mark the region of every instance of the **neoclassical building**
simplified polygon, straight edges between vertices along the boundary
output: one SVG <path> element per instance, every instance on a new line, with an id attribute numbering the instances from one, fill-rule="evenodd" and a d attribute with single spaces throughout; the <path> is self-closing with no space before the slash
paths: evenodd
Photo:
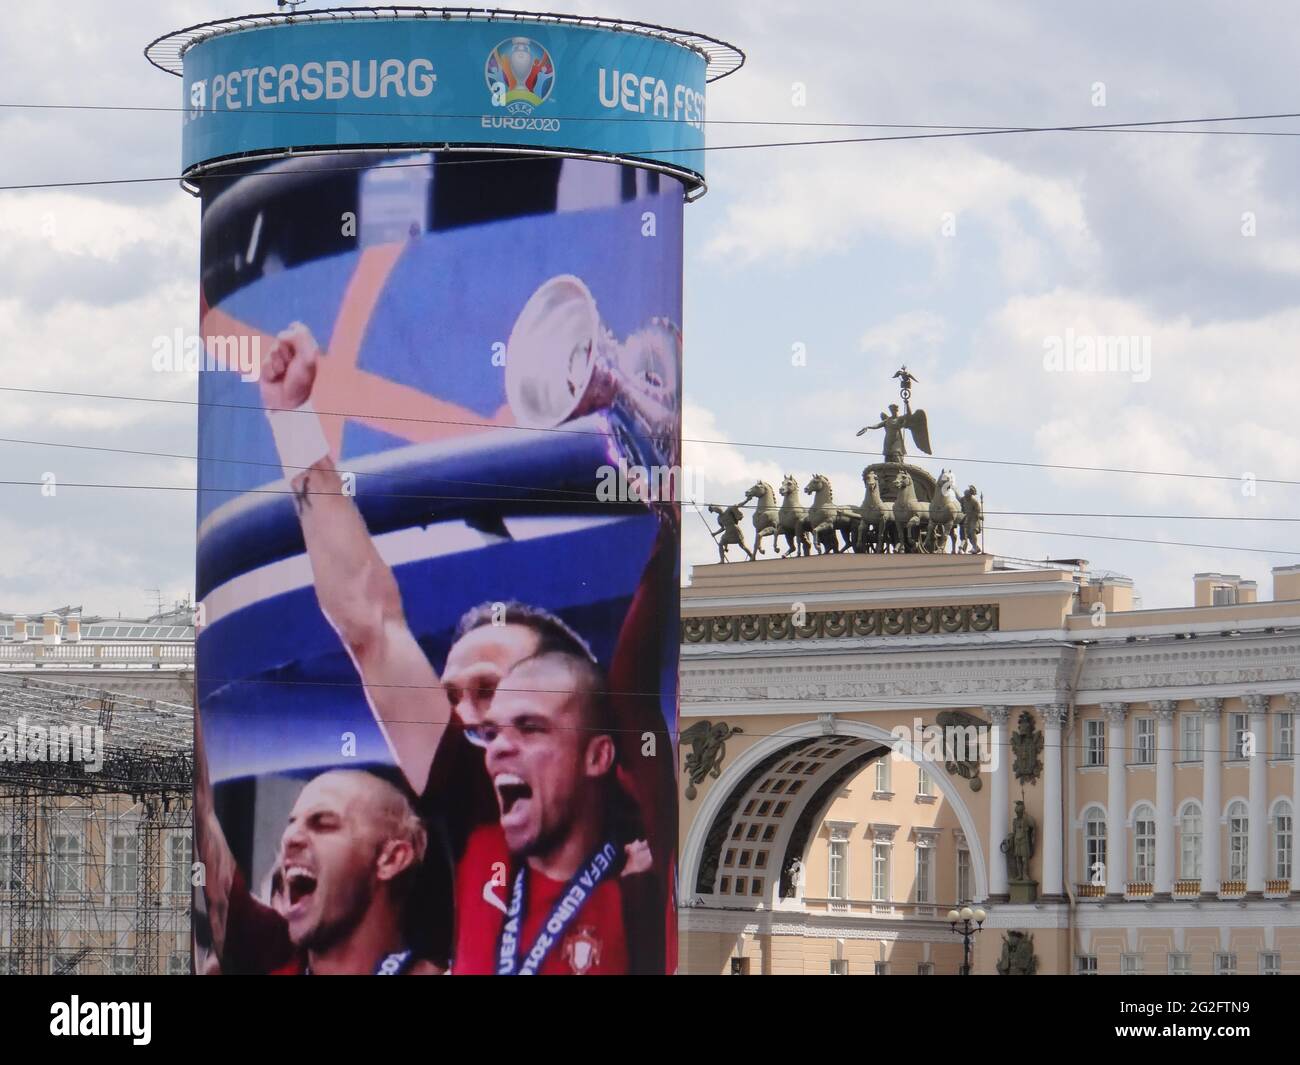
<path id="1" fill-rule="evenodd" d="M 1189 608 L 1135 611 L 1130 579 L 1090 574 L 1083 560 L 1029 563 L 982 554 L 830 554 L 696 567 L 682 598 L 681 972 L 940 974 L 959 971 L 963 947 L 945 915 L 962 902 L 984 907 L 988 917 L 973 943 L 973 972 L 995 973 L 1010 931 L 1030 935 L 1037 973 L 1300 973 L 1300 873 L 1293 857 L 1300 760 L 1295 757 L 1295 724 L 1300 705 L 1300 566 L 1273 569 L 1273 599 L 1258 602 L 1254 583 L 1229 574 L 1196 574 Z M 979 743 L 955 753 L 930 739 L 977 735 Z"/>

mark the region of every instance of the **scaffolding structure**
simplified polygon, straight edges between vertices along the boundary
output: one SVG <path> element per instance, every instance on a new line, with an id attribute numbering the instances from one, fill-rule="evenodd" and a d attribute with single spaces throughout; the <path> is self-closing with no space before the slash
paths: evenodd
<path id="1" fill-rule="evenodd" d="M 192 848 L 192 707 L 31 677 L 0 676 L 0 974 L 120 974 L 189 973 Z M 54 741 L 41 753 L 35 740 L 25 750 L 19 740 L 61 735 L 91 738 L 101 757 L 63 760 L 54 757 Z"/>

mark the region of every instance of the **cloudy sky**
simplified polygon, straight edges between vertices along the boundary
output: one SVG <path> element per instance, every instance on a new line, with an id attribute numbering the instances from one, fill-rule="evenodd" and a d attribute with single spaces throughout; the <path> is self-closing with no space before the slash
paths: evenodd
<path id="1" fill-rule="evenodd" d="M 737 501 L 753 480 L 828 473 L 841 499 L 858 502 L 866 442 L 854 436 L 895 393 L 890 374 L 904 360 L 919 378 L 914 401 L 928 411 L 936 461 L 985 494 L 991 550 L 1018 558 L 1073 557 L 1134 577 L 1146 607 L 1189 603 L 1194 571 L 1241 572 L 1269 594 L 1269 567 L 1300 562 L 1296 525 L 1272 521 L 1041 517 L 1030 512 L 1225 516 L 1252 519 L 1300 516 L 1300 487 L 1263 484 L 1245 495 L 1242 478 L 1300 480 L 1300 228 L 1295 181 L 1300 140 L 1239 131 L 1300 131 L 1300 120 L 1217 123 L 1222 133 L 1059 132 L 711 152 L 708 196 L 686 210 L 686 437 L 729 442 L 688 448 L 703 499 Z M 710 145 L 900 133 L 791 123 L 891 123 L 957 126 L 1061 126 L 1268 114 L 1291 110 L 1300 24 L 1290 4 L 1097 3 L 1070 10 L 1036 3 L 962 4 L 699 2 L 561 4 L 574 12 L 649 19 L 723 37 L 747 51 L 745 68 L 710 88 Z M 0 391 L 0 481 L 37 481 L 53 473 L 61 486 L 52 498 L 30 485 L 0 484 L 0 610 L 37 610 L 78 602 L 91 612 L 137 614 L 192 589 L 194 408 L 182 404 L 106 402 Z M 0 193 L 0 386 L 192 399 L 194 379 L 150 369 L 154 337 L 196 330 L 198 204 L 170 182 Z M 245 12 L 246 0 L 102 4 L 15 5 L 0 41 L 0 104 L 175 106 L 179 83 L 144 62 L 142 45 L 167 29 Z M 176 113 L 0 107 L 0 185 L 161 176 L 178 171 L 180 122 Z M 1130 373 L 1047 369 L 1052 339 L 1137 336 L 1151 363 Z M 1029 469 L 997 460 L 1220 476 L 1224 479 Z M 687 562 L 715 557 L 701 519 L 685 514 Z M 152 490 L 72 487 L 77 482 L 160 486 Z M 47 445 L 55 443 L 141 451 L 129 456 Z M 824 454 L 755 446 L 755 442 L 833 449 Z"/>

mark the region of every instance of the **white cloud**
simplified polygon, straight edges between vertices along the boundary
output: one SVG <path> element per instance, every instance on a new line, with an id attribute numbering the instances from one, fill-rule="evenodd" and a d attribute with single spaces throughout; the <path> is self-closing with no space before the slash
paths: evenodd
<path id="1" fill-rule="evenodd" d="M 942 232 L 946 216 L 952 216 L 958 234 L 970 227 L 987 227 L 1001 246 L 1004 268 L 1012 280 L 1021 281 L 1040 256 L 1052 255 L 1084 266 L 1094 258 L 1096 249 L 1088 231 L 1079 187 L 1069 180 L 1036 176 L 966 146 L 949 144 L 920 151 L 899 146 L 893 154 L 873 155 L 869 164 L 847 157 L 860 146 L 800 149 L 799 161 L 751 169 L 745 188 L 733 197 L 704 248 L 708 258 L 734 266 L 764 258 L 806 260 L 827 255 L 852 257 L 866 237 L 886 237 L 899 243 L 930 248 L 937 259 L 956 253 L 956 243 Z M 1026 209 L 1043 229 L 1051 246 L 1040 249 L 1016 215 Z"/>
<path id="2" fill-rule="evenodd" d="M 917 310 L 903 313 L 890 320 L 868 328 L 861 336 L 859 345 L 862 352 L 880 354 L 890 360 L 913 357 L 918 353 L 929 353 L 946 338 L 947 328 L 943 317 L 931 311 Z"/>

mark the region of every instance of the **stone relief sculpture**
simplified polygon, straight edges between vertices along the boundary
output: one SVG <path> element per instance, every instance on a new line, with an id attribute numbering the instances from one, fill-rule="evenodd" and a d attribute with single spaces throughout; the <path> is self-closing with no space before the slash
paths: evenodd
<path id="1" fill-rule="evenodd" d="M 1037 971 L 1037 962 L 1034 952 L 1033 938 L 1031 934 L 1016 930 L 1008 930 L 1004 935 L 1001 953 L 996 969 L 999 975 L 1035 975 Z"/>
<path id="2" fill-rule="evenodd" d="M 744 731 L 723 722 L 714 723 L 702 719 L 680 733 L 679 741 L 682 747 L 689 745 L 691 749 L 685 756 L 684 770 L 689 777 L 684 796 L 689 800 L 695 799 L 698 793 L 697 787 L 706 777 L 719 778 L 725 754 L 725 741 L 731 737 Z"/>
<path id="3" fill-rule="evenodd" d="M 1017 730 L 1011 736 L 1009 742 L 1013 757 L 1013 773 L 1020 784 L 1036 783 L 1043 768 L 1042 755 L 1044 744 L 1044 735 L 1036 729 L 1034 715 L 1026 710 L 1019 715 Z"/>

